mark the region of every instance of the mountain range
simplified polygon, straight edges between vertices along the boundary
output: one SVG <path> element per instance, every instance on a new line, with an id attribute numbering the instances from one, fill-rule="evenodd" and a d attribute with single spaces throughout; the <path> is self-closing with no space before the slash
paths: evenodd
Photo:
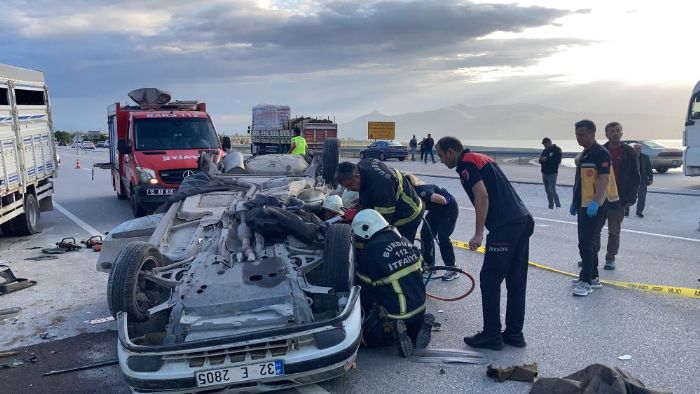
<path id="1" fill-rule="evenodd" d="M 590 119 L 596 123 L 599 136 L 604 137 L 604 127 L 608 122 L 617 121 L 623 125 L 624 138 L 647 139 L 672 139 L 681 138 L 683 123 L 682 115 L 676 116 L 655 114 L 570 112 L 537 104 L 488 105 L 475 107 L 460 104 L 429 111 L 387 115 L 375 111 L 339 125 L 340 138 L 367 139 L 367 121 L 396 121 L 396 140 L 408 141 L 414 133 L 419 140 L 428 133 L 432 133 L 434 137 L 453 135 L 464 141 L 470 139 L 509 140 L 540 139 L 545 136 L 555 139 L 574 139 L 574 122 L 583 119 Z"/>

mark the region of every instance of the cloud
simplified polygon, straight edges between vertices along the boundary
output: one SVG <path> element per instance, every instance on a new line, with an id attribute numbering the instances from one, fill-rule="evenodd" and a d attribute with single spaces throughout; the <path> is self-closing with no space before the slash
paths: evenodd
<path id="1" fill-rule="evenodd" d="M 75 124 L 103 123 L 103 113 L 86 118 L 75 116 L 81 99 L 90 100 L 90 105 L 104 107 L 111 101 L 124 97 L 129 90 L 144 86 L 157 86 L 173 91 L 178 98 L 188 99 L 202 96 L 226 123 L 238 123 L 240 117 L 225 117 L 227 113 L 248 113 L 252 104 L 266 101 L 287 102 L 304 111 L 340 112 L 370 101 L 402 101 L 411 88 L 439 93 L 441 87 L 477 80 L 486 75 L 493 80 L 533 64 L 570 46 L 587 45 L 586 41 L 569 38 L 503 40 L 484 38 L 495 32 L 517 32 L 554 23 L 575 11 L 507 4 L 488 5 L 457 1 L 310 1 L 306 0 L 256 1 L 251 0 L 191 2 L 165 2 L 153 0 L 127 0 L 120 2 L 77 0 L 25 2 L 10 0 L 3 3 L 4 12 L 0 17 L 0 40 L 8 44 L 4 51 L 4 63 L 45 70 L 54 97 L 58 99 L 67 115 L 57 114 L 57 121 Z"/>

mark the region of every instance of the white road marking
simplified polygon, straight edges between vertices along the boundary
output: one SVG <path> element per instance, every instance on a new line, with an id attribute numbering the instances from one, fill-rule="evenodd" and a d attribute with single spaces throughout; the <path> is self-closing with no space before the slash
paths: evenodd
<path id="1" fill-rule="evenodd" d="M 322 387 L 317 384 L 310 384 L 312 385 L 307 385 L 296 388 L 296 391 L 301 394 L 329 394 L 329 392 L 327 391 Z"/>
<path id="2" fill-rule="evenodd" d="M 678 240 L 694 242 L 700 243 L 700 239 L 683 237 L 664 234 L 654 233 L 642 231 L 627 229 L 621 229 L 622 233 L 623 232 L 638 234 L 658 237 Z M 577 222 L 567 221 L 555 219 L 546 218 L 538 217 L 533 218 L 537 220 L 573 225 L 577 225 Z M 466 210 L 474 211 L 474 208 L 462 207 L 461 206 L 458 208 Z M 607 229 L 607 226 L 603 228 Z"/>
<path id="3" fill-rule="evenodd" d="M 91 226 L 73 214 L 61 205 L 54 201 L 53 206 L 59 211 L 75 223 L 84 230 L 91 236 L 98 235 L 104 235 L 103 233 L 95 229 Z"/>

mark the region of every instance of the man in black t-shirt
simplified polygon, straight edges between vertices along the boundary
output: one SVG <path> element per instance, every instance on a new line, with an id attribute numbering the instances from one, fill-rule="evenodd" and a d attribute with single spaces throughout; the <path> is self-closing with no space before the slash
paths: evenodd
<path id="1" fill-rule="evenodd" d="M 489 230 L 486 242 L 485 256 L 480 275 L 484 324 L 483 332 L 463 339 L 471 347 L 501 350 L 504 342 L 513 346 L 522 347 L 526 346 L 522 331 L 524 322 L 526 285 L 529 253 L 529 239 L 534 229 L 534 221 L 526 207 L 496 163 L 487 156 L 464 149 L 460 141 L 453 137 L 442 137 L 437 144 L 437 152 L 443 164 L 450 168 L 455 168 L 460 177 L 462 185 L 476 209 L 476 221 L 474 235 L 469 242 L 469 248 L 474 251 L 482 245 L 484 228 Z M 506 330 L 501 334 L 500 309 L 500 296 L 501 284 L 505 278 L 507 290 Z"/>
<path id="2" fill-rule="evenodd" d="M 424 163 L 428 164 L 427 163 L 428 159 L 428 153 L 430 156 L 433 164 L 437 163 L 436 162 L 434 157 L 433 150 L 435 144 L 434 140 L 431 136 L 431 134 L 428 134 L 427 138 L 425 139 L 424 146 L 425 150 Z"/>

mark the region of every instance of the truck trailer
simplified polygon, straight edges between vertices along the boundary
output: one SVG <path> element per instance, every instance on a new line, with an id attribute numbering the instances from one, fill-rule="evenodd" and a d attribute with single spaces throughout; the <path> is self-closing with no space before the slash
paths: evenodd
<path id="1" fill-rule="evenodd" d="M 40 212 L 52 210 L 53 180 L 57 175 L 57 159 L 49 95 L 43 72 L 0 64 L 0 227 L 4 236 L 33 234 L 39 231 Z"/>

